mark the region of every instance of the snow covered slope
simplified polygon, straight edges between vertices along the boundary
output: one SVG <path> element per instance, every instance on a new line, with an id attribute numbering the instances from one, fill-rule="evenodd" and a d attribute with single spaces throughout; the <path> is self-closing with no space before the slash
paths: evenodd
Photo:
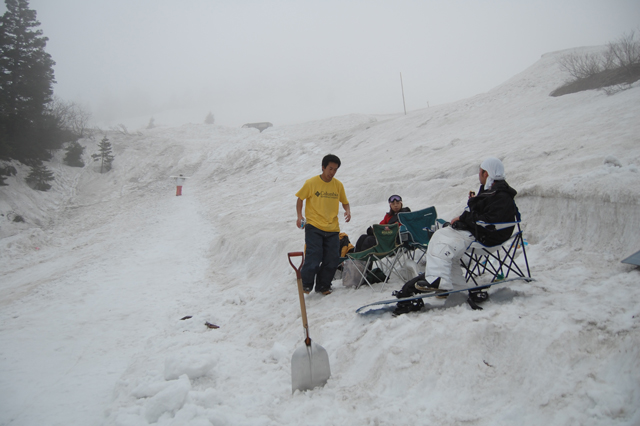
<path id="1" fill-rule="evenodd" d="M 544 55 L 536 64 L 493 90 L 459 102 L 393 116 L 352 115 L 263 131 L 196 124 L 143 130 L 137 135 L 107 134 L 114 147 L 114 170 L 99 175 L 92 163 L 81 169 L 62 166 L 60 153 L 49 165 L 57 177 L 50 192 L 34 192 L 23 183 L 28 169 L 16 164 L 19 174 L 0 189 L 0 337 L 0 425 L 142 425 L 152 423 L 171 425 L 413 425 L 417 424 L 468 425 L 635 425 L 640 423 L 640 271 L 619 261 L 640 248 L 640 84 L 610 97 L 598 90 L 554 98 L 547 95 L 564 81 L 555 61 L 566 51 Z M 324 388 L 291 395 L 290 358 L 303 339 L 294 270 L 288 265 L 287 252 L 302 250 L 304 234 L 295 227 L 295 193 L 306 179 L 321 172 L 320 160 L 327 153 L 337 154 L 343 163 L 336 177 L 344 183 L 352 208 L 352 222 L 340 226 L 355 241 L 368 225 L 382 220 L 388 196 L 397 192 L 413 210 L 435 205 L 444 219 L 461 213 L 469 190 L 477 190 L 477 166 L 487 155 L 501 158 L 524 220 L 534 284 L 519 283 L 496 289 L 483 312 L 461 305 L 393 318 L 388 315 L 356 316 L 355 308 L 387 297 L 403 283 L 394 278 L 383 294 L 345 288 L 336 280 L 331 296 L 308 295 L 307 304 L 311 336 L 329 352 L 332 377 Z M 179 198 L 169 176 L 180 173 L 190 177 Z M 103 134 L 85 141 L 87 164 Z M 11 222 L 16 213 L 27 222 Z"/>

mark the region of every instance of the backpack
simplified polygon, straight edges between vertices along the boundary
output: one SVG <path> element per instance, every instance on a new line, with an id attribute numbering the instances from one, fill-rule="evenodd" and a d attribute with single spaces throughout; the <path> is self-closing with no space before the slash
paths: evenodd
<path id="1" fill-rule="evenodd" d="M 372 270 L 368 271 L 366 276 L 367 280 L 370 284 L 382 282 L 386 280 L 387 278 L 383 271 L 379 268 L 375 268 Z"/>
<path id="2" fill-rule="evenodd" d="M 350 253 L 354 251 L 354 247 L 350 242 L 348 235 L 345 233 L 341 233 L 339 234 L 340 246 L 340 257 L 342 258 L 346 257 L 347 253 Z"/>

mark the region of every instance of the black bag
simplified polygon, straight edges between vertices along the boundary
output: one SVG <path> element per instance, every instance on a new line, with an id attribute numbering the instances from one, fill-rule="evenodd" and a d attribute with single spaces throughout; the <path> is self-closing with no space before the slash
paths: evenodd
<path id="1" fill-rule="evenodd" d="M 386 276 L 380 268 L 375 268 L 375 269 L 368 271 L 366 277 L 368 282 L 371 284 L 385 281 L 387 277 Z"/>

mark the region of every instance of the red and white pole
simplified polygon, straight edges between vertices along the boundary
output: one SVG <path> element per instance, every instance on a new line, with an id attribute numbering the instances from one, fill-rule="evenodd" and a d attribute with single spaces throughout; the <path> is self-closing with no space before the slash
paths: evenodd
<path id="1" fill-rule="evenodd" d="M 176 196 L 181 196 L 182 194 L 182 187 L 187 177 L 184 177 L 182 174 L 178 176 L 172 176 L 170 177 L 175 179 L 176 187 Z"/>

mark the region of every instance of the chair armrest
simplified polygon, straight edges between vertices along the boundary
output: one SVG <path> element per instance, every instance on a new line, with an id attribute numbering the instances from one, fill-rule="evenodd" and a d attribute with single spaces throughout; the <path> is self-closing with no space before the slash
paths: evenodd
<path id="1" fill-rule="evenodd" d="M 482 221 L 477 221 L 476 224 L 485 228 L 492 227 L 497 230 L 505 229 L 506 228 L 513 227 L 519 224 L 521 222 L 519 221 L 511 222 L 493 223 L 489 223 Z"/>

